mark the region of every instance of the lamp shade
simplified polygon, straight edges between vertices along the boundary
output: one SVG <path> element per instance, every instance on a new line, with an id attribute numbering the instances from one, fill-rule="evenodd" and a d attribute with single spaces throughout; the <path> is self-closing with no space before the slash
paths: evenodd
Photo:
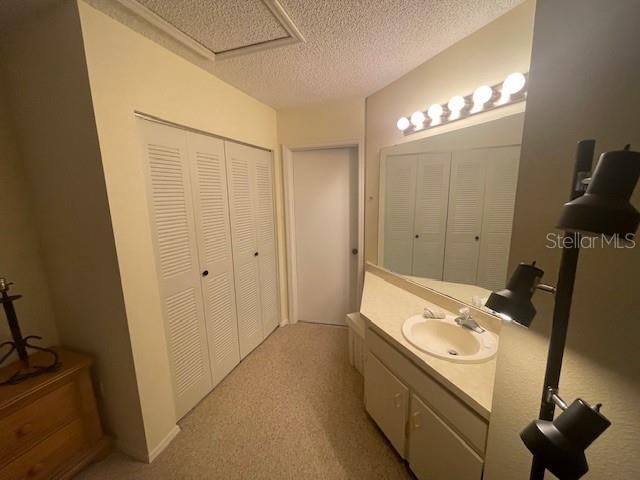
<path id="1" fill-rule="evenodd" d="M 541 461 L 548 470 L 560 479 L 580 479 L 588 470 L 588 465 L 584 451 L 600 434 L 610 426 L 609 420 L 582 400 L 577 399 L 560 415 L 553 421 L 537 420 L 530 423 L 521 433 L 522 440 L 535 457 Z"/>
<path id="2" fill-rule="evenodd" d="M 544 273 L 542 269 L 535 267 L 535 262 L 531 265 L 523 263 L 519 265 L 512 275 L 507 284 L 506 289 L 492 293 L 489 297 L 485 306 L 496 312 L 501 316 L 512 320 L 525 327 L 529 327 L 537 311 L 531 302 L 531 298 Z"/>
<path id="3" fill-rule="evenodd" d="M 597 235 L 602 234 L 608 236 L 617 235 L 623 239 L 627 239 L 636 232 L 640 219 L 640 215 L 629 201 L 640 175 L 640 152 L 626 150 L 603 152 L 592 176 L 591 181 L 584 195 L 564 204 L 557 227 L 567 231 L 573 231 L 591 235 Z"/>

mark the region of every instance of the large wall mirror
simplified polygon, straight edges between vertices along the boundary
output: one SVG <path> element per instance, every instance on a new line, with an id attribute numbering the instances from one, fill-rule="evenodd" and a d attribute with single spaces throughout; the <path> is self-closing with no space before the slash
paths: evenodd
<path id="1" fill-rule="evenodd" d="M 515 202 L 524 114 L 517 114 L 485 123 L 381 149 L 379 236 L 378 264 L 432 289 L 480 308 L 492 290 L 504 288 L 506 282 Z"/>

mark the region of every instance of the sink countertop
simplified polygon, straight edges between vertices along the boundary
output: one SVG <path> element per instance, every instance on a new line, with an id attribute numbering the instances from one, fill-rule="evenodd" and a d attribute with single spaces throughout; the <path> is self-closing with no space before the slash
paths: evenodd
<path id="1" fill-rule="evenodd" d="M 450 312 L 443 308 L 390 283 L 370 271 L 366 272 L 360 313 L 364 316 L 376 332 L 380 334 L 408 357 L 420 368 L 440 383 L 479 415 L 487 420 L 490 416 L 494 383 L 496 358 L 478 364 L 456 363 L 435 357 L 421 351 L 409 343 L 402 334 L 402 326 L 406 319 L 417 314 L 422 314 L 424 307 L 429 307 Z"/>

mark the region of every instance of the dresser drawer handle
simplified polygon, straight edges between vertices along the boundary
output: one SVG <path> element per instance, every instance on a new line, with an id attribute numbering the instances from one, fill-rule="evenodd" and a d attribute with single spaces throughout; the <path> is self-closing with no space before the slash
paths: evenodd
<path id="1" fill-rule="evenodd" d="M 27 475 L 30 477 L 34 477 L 36 476 L 43 471 L 45 466 L 44 463 L 40 462 L 32 466 L 29 470 Z"/>
<path id="2" fill-rule="evenodd" d="M 396 393 L 398 394 L 394 395 L 394 402 L 395 408 L 400 408 L 402 405 L 402 394 L 400 393 Z"/>
<path id="3" fill-rule="evenodd" d="M 413 419 L 413 424 L 415 429 L 416 428 L 417 429 L 421 427 L 420 418 L 420 413 L 418 412 L 414 412 L 412 415 Z"/>
<path id="4" fill-rule="evenodd" d="M 25 423 L 22 427 L 21 426 L 17 432 L 18 437 L 23 437 L 31 433 L 33 429 L 32 425 L 28 423 L 26 425 Z"/>

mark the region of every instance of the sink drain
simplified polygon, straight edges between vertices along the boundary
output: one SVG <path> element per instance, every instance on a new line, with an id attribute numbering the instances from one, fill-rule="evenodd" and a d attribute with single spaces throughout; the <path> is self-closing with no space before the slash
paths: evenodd
<path id="1" fill-rule="evenodd" d="M 457 356 L 458 354 L 458 352 L 456 350 L 450 349 L 449 348 L 448 353 L 453 356 Z"/>

